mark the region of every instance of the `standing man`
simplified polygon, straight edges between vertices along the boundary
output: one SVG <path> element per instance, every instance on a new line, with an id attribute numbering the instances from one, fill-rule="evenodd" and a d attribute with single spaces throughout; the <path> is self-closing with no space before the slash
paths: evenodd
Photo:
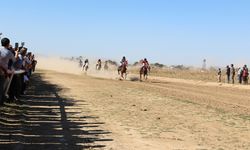
<path id="1" fill-rule="evenodd" d="M 0 49 L 0 83 L 0 104 L 1 106 L 4 102 L 6 98 L 6 96 L 5 94 L 7 89 L 7 85 L 11 82 L 10 80 L 10 76 L 15 72 L 10 68 L 9 70 L 8 66 L 10 59 L 13 62 L 15 62 L 18 57 L 18 51 L 15 51 L 15 57 L 13 54 L 9 49 L 10 45 L 10 40 L 8 38 L 4 38 L 1 40 L 1 44 L 3 47 L 4 48 Z"/>
<path id="2" fill-rule="evenodd" d="M 242 83 L 242 79 L 243 69 L 241 68 L 239 68 L 237 73 L 238 75 L 238 79 L 240 85 Z"/>
<path id="3" fill-rule="evenodd" d="M 244 65 L 243 69 L 243 73 L 242 77 L 244 82 L 244 84 L 248 84 L 248 78 L 249 74 L 248 70 L 247 65 Z"/>
<path id="4" fill-rule="evenodd" d="M 221 68 L 219 68 L 218 71 L 217 76 L 218 74 L 218 81 L 220 84 L 221 80 L 221 74 L 222 76 Z"/>
<path id="5" fill-rule="evenodd" d="M 227 64 L 226 71 L 227 81 L 229 84 L 230 80 L 230 75 L 231 71 L 230 73 L 230 68 Z"/>
<path id="6" fill-rule="evenodd" d="M 231 74 L 232 84 L 234 84 L 235 80 L 235 72 L 236 72 L 233 64 L 231 64 Z"/>

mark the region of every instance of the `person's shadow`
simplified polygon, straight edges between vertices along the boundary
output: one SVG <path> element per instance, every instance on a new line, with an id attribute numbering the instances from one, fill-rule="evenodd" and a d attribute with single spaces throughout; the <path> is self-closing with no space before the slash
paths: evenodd
<path id="1" fill-rule="evenodd" d="M 44 149 L 48 150 L 63 149 L 68 149 L 103 148 L 107 142 L 114 140 L 106 137 L 111 133 L 103 130 L 102 130 L 100 126 L 104 126 L 102 122 L 98 122 L 98 117 L 92 116 L 86 111 L 82 107 L 87 107 L 85 102 L 82 99 L 80 102 L 69 98 L 60 97 L 58 93 L 63 90 L 56 85 L 51 84 L 43 80 L 40 74 L 36 73 L 32 77 L 31 83 L 26 96 L 22 97 L 21 104 L 6 104 L 0 108 L 0 150 L 10 150 L 12 149 L 17 150 L 21 149 L 25 150 L 30 149 L 38 149 L 36 150 Z"/>

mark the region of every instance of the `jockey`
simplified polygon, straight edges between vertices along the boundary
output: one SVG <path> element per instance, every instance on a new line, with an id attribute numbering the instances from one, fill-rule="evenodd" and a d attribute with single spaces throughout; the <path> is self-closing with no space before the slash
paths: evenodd
<path id="1" fill-rule="evenodd" d="M 84 67 L 87 66 L 88 66 L 89 62 L 87 58 L 84 62 Z"/>
<path id="2" fill-rule="evenodd" d="M 85 59 L 84 64 L 82 67 L 82 70 L 85 70 L 83 69 L 87 70 L 89 65 L 89 63 L 88 59 Z"/>
<path id="3" fill-rule="evenodd" d="M 97 64 L 101 64 L 101 59 L 98 59 Z"/>
<path id="4" fill-rule="evenodd" d="M 96 66 L 101 66 L 101 62 L 102 64 L 101 59 L 98 59 L 97 64 L 96 62 Z"/>
<path id="5" fill-rule="evenodd" d="M 122 60 L 119 62 L 121 63 L 120 67 L 122 67 L 124 64 L 127 68 L 128 62 L 129 61 L 127 61 L 125 56 L 123 56 Z"/>
<path id="6" fill-rule="evenodd" d="M 149 64 L 146 58 L 145 57 L 143 61 L 142 59 L 142 69 L 144 67 L 148 69 L 149 68 Z"/>
<path id="7" fill-rule="evenodd" d="M 101 69 L 101 65 L 102 65 L 101 59 L 98 59 L 96 66 L 96 69 L 99 70 Z"/>

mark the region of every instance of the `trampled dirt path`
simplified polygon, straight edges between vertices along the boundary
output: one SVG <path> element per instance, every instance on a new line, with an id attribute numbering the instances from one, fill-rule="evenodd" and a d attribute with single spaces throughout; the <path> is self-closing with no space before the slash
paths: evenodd
<path id="1" fill-rule="evenodd" d="M 69 91 L 62 94 L 78 99 L 86 101 L 92 113 L 100 117 L 101 122 L 105 122 L 105 130 L 112 132 L 111 137 L 114 141 L 108 142 L 106 148 L 119 149 L 250 149 L 250 107 L 250 92 L 246 89 L 234 88 L 215 85 L 214 86 L 203 84 L 191 84 L 187 82 L 167 82 L 163 80 L 151 80 L 142 83 L 138 82 L 110 80 L 99 78 L 51 72 L 44 72 L 43 77 L 48 81 L 69 89 Z"/>
<path id="2" fill-rule="evenodd" d="M 189 81 L 180 82 L 163 79 L 155 78 L 145 82 L 138 82 L 111 80 L 100 78 L 60 73 L 51 71 L 40 71 L 37 73 L 41 76 L 41 80 L 46 83 L 57 87 L 57 95 L 51 94 L 57 100 L 56 107 L 60 108 L 58 111 L 61 116 L 70 116 L 71 111 L 80 113 L 70 120 L 64 117 L 63 122 L 58 124 L 65 126 L 61 133 L 63 138 L 58 138 L 59 142 L 59 146 L 64 146 L 60 140 L 66 141 L 66 146 L 80 149 L 85 148 L 112 149 L 145 150 L 191 149 L 250 149 L 250 95 L 249 90 L 242 88 L 236 88 L 228 86 L 223 86 L 215 84 L 194 83 Z M 71 123 L 76 123 L 82 127 L 79 132 L 74 133 L 73 129 L 69 128 Z M 71 104 L 70 106 L 60 104 L 60 99 Z M 40 88 L 40 91 L 54 91 L 48 88 Z M 103 123 L 96 126 L 91 124 L 93 121 L 97 123 Z M 45 128 L 45 132 L 54 129 L 49 127 Z M 89 122 L 91 127 L 84 127 Z M 52 97 L 44 98 L 45 102 Z M 82 138 L 90 142 L 86 144 Z M 36 128 L 38 132 L 42 128 Z M 93 134 L 87 134 L 92 130 Z M 53 121 L 53 118 L 48 119 Z M 58 100 L 60 105 L 58 106 Z"/>

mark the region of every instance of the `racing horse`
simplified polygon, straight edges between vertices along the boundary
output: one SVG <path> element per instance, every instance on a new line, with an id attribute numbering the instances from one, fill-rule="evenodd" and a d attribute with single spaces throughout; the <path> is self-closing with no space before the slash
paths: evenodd
<path id="1" fill-rule="evenodd" d="M 118 75 L 121 75 L 121 79 L 126 79 L 127 75 L 127 68 L 125 64 L 124 64 L 118 67 Z"/>
<path id="2" fill-rule="evenodd" d="M 96 65 L 96 70 L 101 70 L 101 66 L 102 67 L 100 62 L 99 61 Z"/>
<path id="3" fill-rule="evenodd" d="M 88 68 L 89 68 L 88 63 L 84 64 L 82 67 L 82 71 L 83 71 L 87 72 Z"/>
<path id="4" fill-rule="evenodd" d="M 147 66 L 143 66 L 140 70 L 140 81 L 142 81 L 142 75 L 144 78 L 144 80 L 147 80 L 148 74 L 150 70 L 150 69 L 149 65 L 147 68 Z"/>
<path id="5" fill-rule="evenodd" d="M 104 70 L 108 70 L 108 63 L 109 62 L 105 61 Z"/>

